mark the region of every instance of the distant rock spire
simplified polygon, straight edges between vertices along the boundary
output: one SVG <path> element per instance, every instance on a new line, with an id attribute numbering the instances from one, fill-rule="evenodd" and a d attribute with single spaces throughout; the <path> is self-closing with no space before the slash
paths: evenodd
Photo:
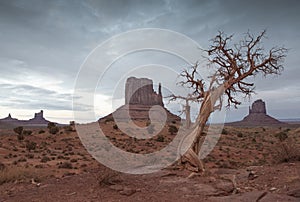
<path id="1" fill-rule="evenodd" d="M 9 112 L 8 118 L 11 118 L 11 114 Z"/>
<path id="2" fill-rule="evenodd" d="M 159 95 L 162 95 L 161 87 L 161 83 L 159 83 L 158 92 Z"/>

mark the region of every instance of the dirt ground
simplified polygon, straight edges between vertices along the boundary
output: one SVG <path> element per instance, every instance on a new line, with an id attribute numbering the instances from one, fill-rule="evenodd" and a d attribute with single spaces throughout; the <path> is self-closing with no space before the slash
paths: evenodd
<path id="1" fill-rule="evenodd" d="M 220 140 L 215 148 L 204 161 L 206 172 L 201 174 L 193 174 L 176 163 L 161 171 L 151 174 L 135 175 L 119 173 L 111 170 L 98 163 L 83 147 L 74 128 L 64 127 L 55 135 L 50 134 L 46 128 L 28 128 L 33 132 L 21 141 L 17 140 L 17 136 L 12 129 L 1 129 L 0 134 L 0 201 L 148 201 L 300 201 L 300 195 L 300 127 L 280 128 L 271 127 L 241 128 L 225 127 Z M 100 124 L 104 131 L 110 131 L 108 136 L 115 145 L 125 150 L 137 153 L 147 153 L 165 146 L 175 136 L 166 128 L 160 133 L 164 138 L 155 137 L 148 141 L 142 140 L 132 141 L 114 126 L 113 122 L 108 121 Z"/>

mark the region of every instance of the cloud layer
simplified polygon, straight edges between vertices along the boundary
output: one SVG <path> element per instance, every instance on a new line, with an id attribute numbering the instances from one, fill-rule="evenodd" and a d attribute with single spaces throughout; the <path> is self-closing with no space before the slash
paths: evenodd
<path id="1" fill-rule="evenodd" d="M 64 112 L 53 119 L 58 120 L 63 117 L 72 119 L 69 112 L 72 112 L 72 92 L 80 66 L 91 51 L 98 45 L 113 36 L 133 29 L 154 27 L 172 30 L 186 35 L 205 48 L 209 46 L 209 41 L 219 29 L 238 38 L 245 32 L 249 31 L 257 33 L 266 28 L 268 37 L 263 45 L 267 48 L 277 45 L 284 45 L 290 49 L 285 65 L 285 70 L 281 76 L 267 79 L 256 78 L 256 85 L 257 94 L 252 99 L 261 98 L 266 100 L 270 113 L 279 118 L 298 117 L 300 109 L 298 104 L 300 100 L 299 77 L 300 32 L 299 19 L 300 2 L 295 0 L 279 1 L 238 1 L 233 0 L 223 1 L 219 0 L 209 1 L 188 0 L 184 1 L 177 0 L 151 1 L 126 0 L 122 1 L 107 0 L 69 1 L 12 0 L 0 2 L 0 98 L 0 116 L 6 116 L 7 111 L 19 109 L 36 111 L 42 108 L 47 111 L 60 111 Z M 240 111 L 229 111 L 228 120 L 236 120 L 244 115 L 250 102 L 246 99 Z M 134 58 L 140 61 L 126 64 L 149 64 L 149 56 L 138 55 Z M 102 97 L 106 97 L 114 89 L 108 89 L 98 92 Z M 164 64 L 169 59 L 158 59 L 155 55 L 152 58 Z M 109 88 L 110 82 L 115 83 L 113 79 L 107 79 L 106 84 Z M 79 110 L 83 110 L 92 106 L 82 106 Z M 170 41 L 171 44 L 177 41 Z M 107 108 L 102 110 L 107 112 Z"/>

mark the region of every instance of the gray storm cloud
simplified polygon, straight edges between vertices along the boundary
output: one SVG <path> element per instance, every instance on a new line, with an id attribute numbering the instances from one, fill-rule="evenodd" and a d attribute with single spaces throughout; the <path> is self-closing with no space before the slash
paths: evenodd
<path id="1" fill-rule="evenodd" d="M 181 1 L 177 0 L 153 1 L 108 1 L 50 1 L 30 0 L 26 1 L 6 0 L 0 2 L 0 86 L 1 98 L 0 107 L 11 109 L 18 106 L 24 109 L 34 109 L 36 104 L 49 110 L 71 110 L 72 101 L 70 97 L 80 67 L 87 55 L 98 45 L 116 34 L 135 29 L 153 27 L 173 30 L 186 35 L 197 42 L 204 48 L 209 47 L 209 40 L 220 30 L 233 34 L 237 39 L 249 30 L 255 34 L 266 28 L 268 37 L 263 45 L 267 48 L 277 45 L 283 45 L 290 49 L 285 64 L 285 70 L 281 76 L 264 79 L 255 77 L 257 94 L 253 98 L 261 98 L 267 101 L 269 111 L 279 118 L 299 117 L 300 90 L 298 86 L 300 71 L 299 67 L 300 39 L 299 13 L 300 7 L 300 2 L 295 0 L 279 1 L 232 1 L 201 1 L 193 0 Z M 228 114 L 228 120 L 237 120 L 245 113 L 250 102 L 246 99 L 240 110 L 231 110 Z M 136 55 L 139 64 L 149 62 L 149 55 L 146 59 L 141 55 Z M 154 55 L 154 59 L 164 64 L 164 58 L 157 59 Z M 106 86 L 116 81 L 107 79 Z M 105 89 L 104 95 L 112 89 Z M 0 112 L 1 116 L 7 115 Z M 133 60 L 133 57 L 125 61 Z M 88 106 L 83 106 L 81 110 Z"/>

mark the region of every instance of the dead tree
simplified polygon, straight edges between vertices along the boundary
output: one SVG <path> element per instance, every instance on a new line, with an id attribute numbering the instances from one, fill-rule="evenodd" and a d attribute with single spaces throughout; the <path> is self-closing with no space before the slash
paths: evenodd
<path id="1" fill-rule="evenodd" d="M 200 138 L 209 117 L 216 110 L 221 110 L 223 99 L 227 99 L 227 107 L 233 106 L 236 107 L 242 103 L 237 99 L 237 95 L 250 96 L 254 91 L 254 83 L 249 80 L 250 78 L 260 74 L 264 76 L 275 74 L 276 75 L 280 74 L 283 69 L 283 63 L 288 50 L 283 47 L 274 47 L 267 51 L 262 47 L 262 41 L 265 36 L 265 30 L 256 37 L 248 32 L 238 43 L 230 44 L 232 41 L 233 35 L 228 36 L 221 32 L 212 39 L 212 44 L 206 52 L 208 53 L 208 57 L 207 57 L 209 68 L 214 68 L 214 72 L 209 78 L 209 83 L 205 83 L 199 76 L 200 67 L 199 67 L 198 63 L 188 69 L 184 70 L 180 75 L 183 79 L 181 84 L 193 90 L 192 96 L 196 98 L 201 103 L 199 113 L 196 119 L 195 129 L 196 133 L 191 146 L 184 156 L 190 164 L 197 168 L 198 171 L 204 170 L 199 157 L 199 153 L 201 144 Z"/>
<path id="2" fill-rule="evenodd" d="M 180 99 L 185 101 L 185 106 L 184 104 L 182 113 L 185 113 L 186 119 L 186 127 L 188 130 L 191 126 L 191 115 L 190 108 L 191 110 L 190 102 L 198 102 L 198 99 L 194 97 L 190 94 L 188 94 L 185 98 L 184 96 L 176 95 L 173 94 L 167 97 L 171 99 L 168 101 L 174 101 Z"/>

